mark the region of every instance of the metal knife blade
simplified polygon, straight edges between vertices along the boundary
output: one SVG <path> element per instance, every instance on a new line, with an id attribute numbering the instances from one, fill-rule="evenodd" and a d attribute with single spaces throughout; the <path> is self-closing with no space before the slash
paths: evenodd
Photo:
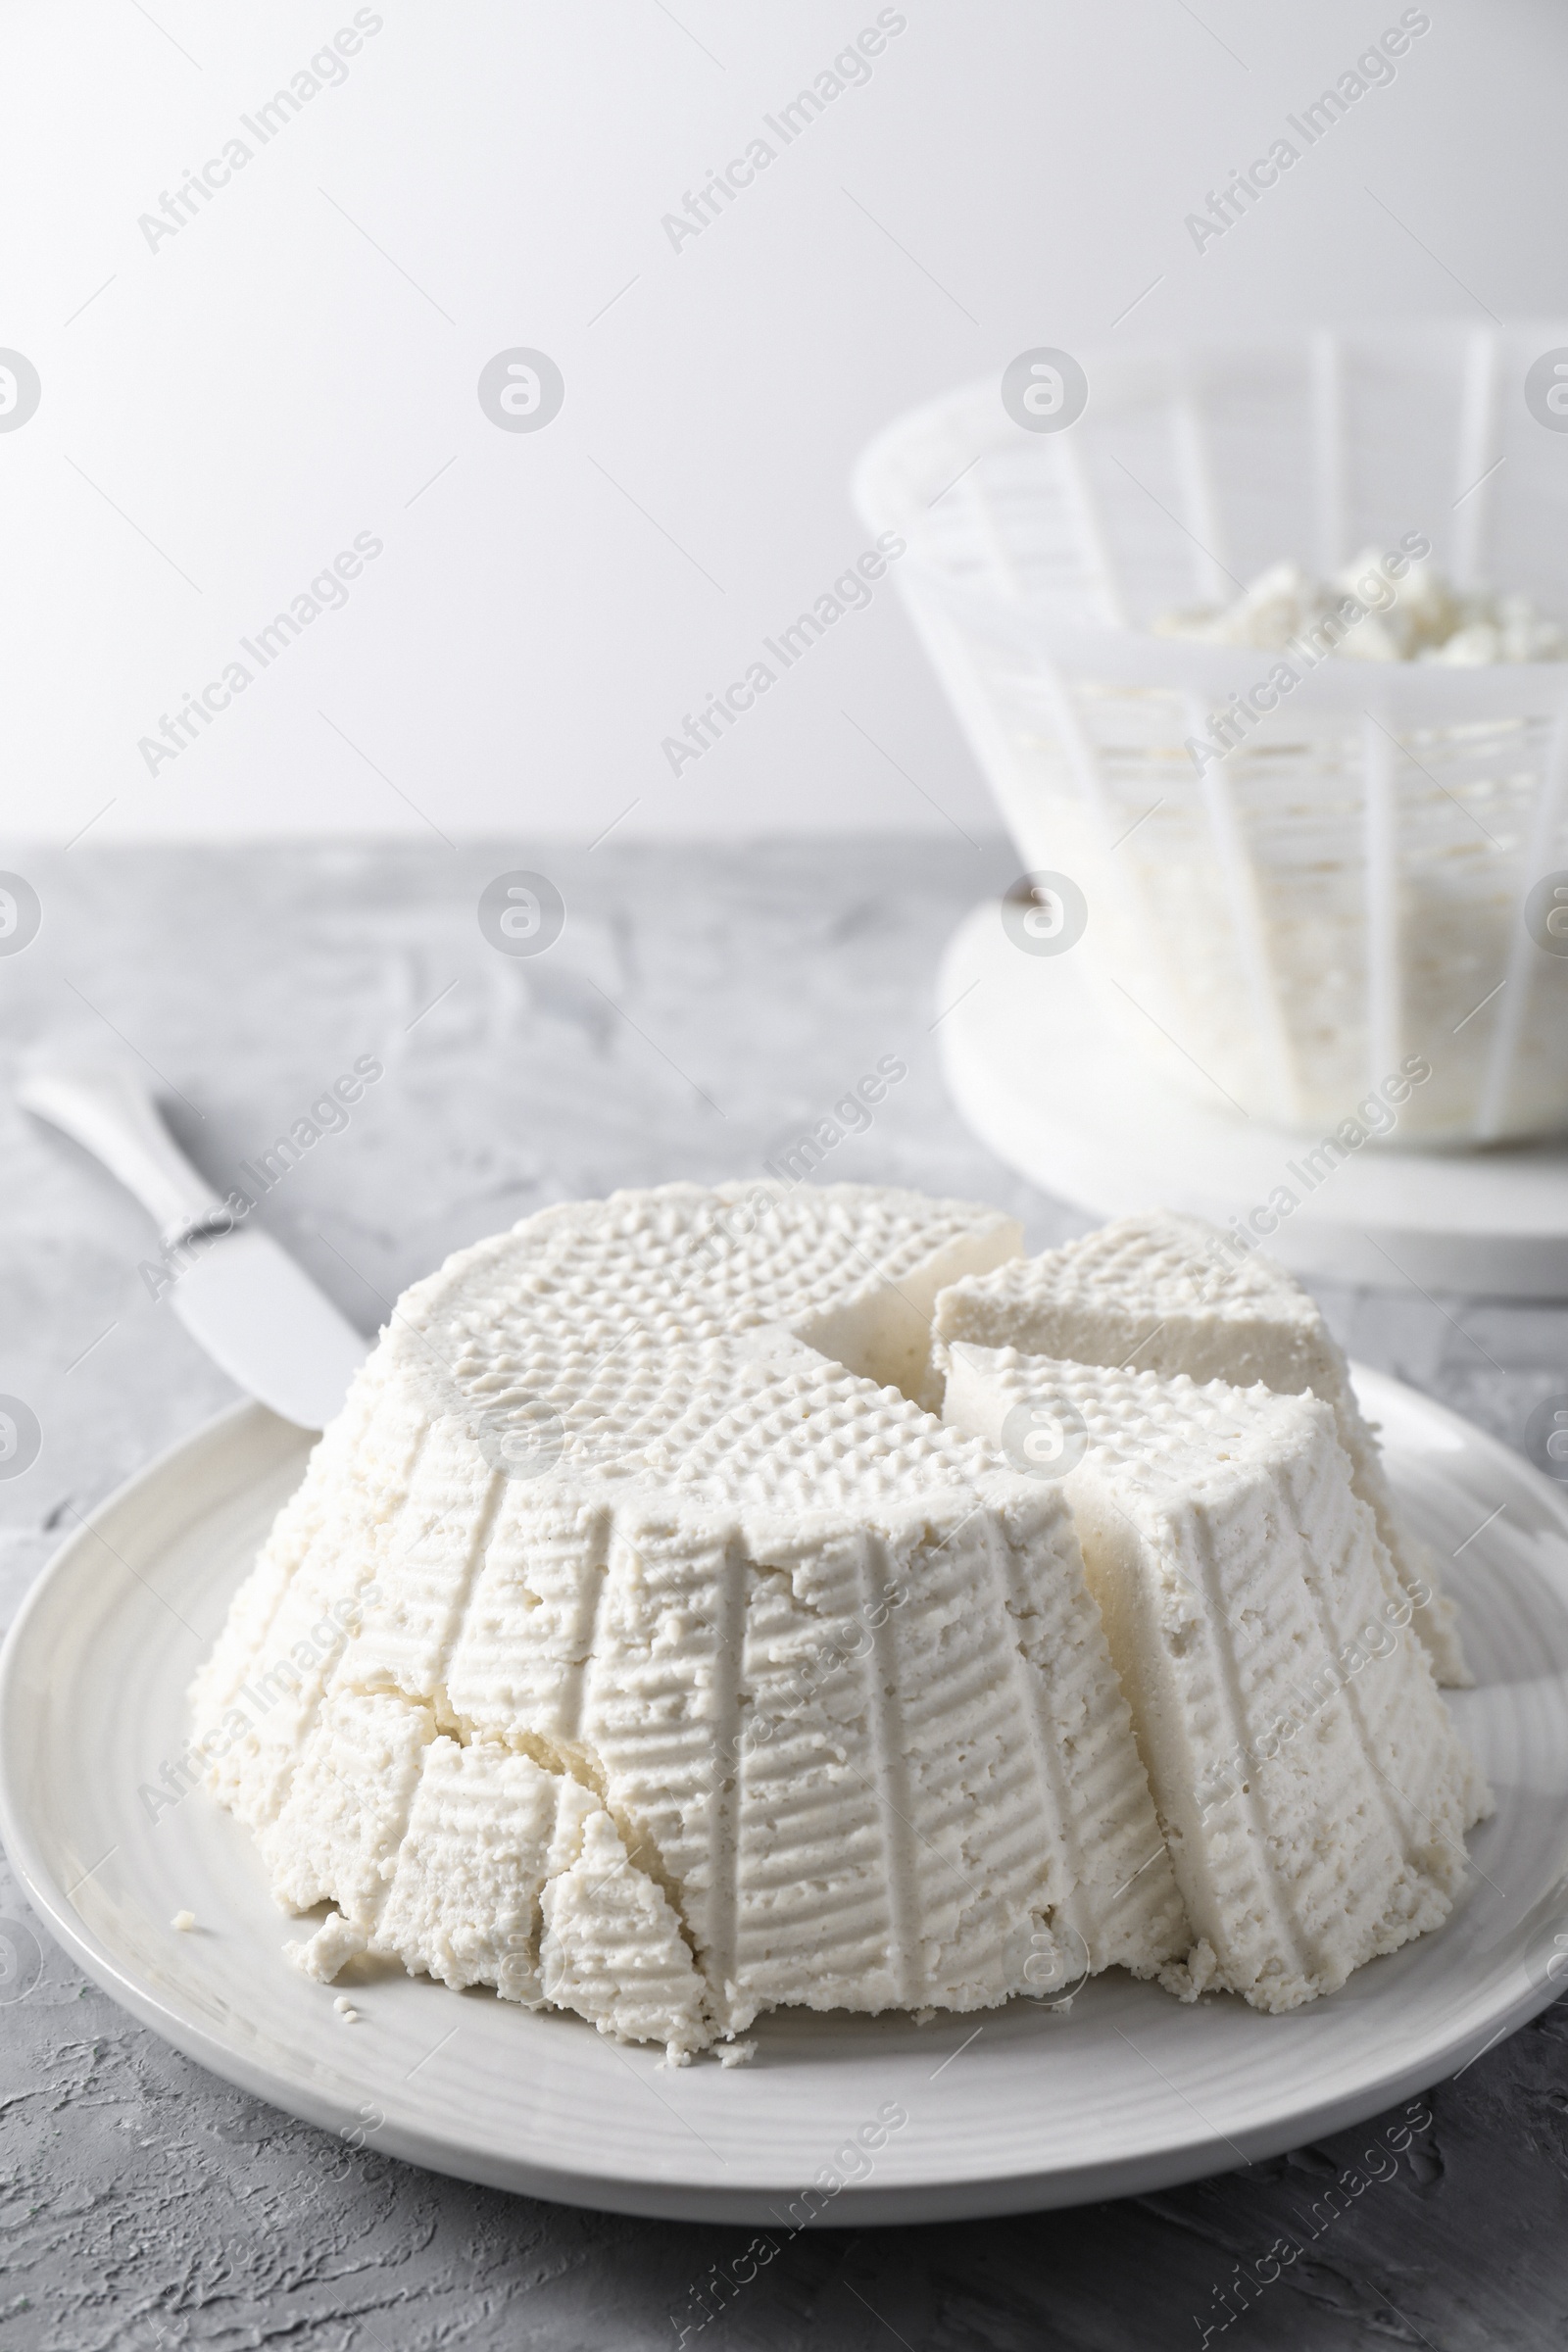
<path id="1" fill-rule="evenodd" d="M 241 1229 L 215 1239 L 173 1284 L 169 1299 L 191 1334 L 228 1376 L 277 1414 L 308 1429 L 321 1429 L 339 1410 L 350 1381 L 368 1351 L 368 1345 L 289 1254 L 261 1229 Z"/>
<path id="2" fill-rule="evenodd" d="M 368 1344 L 271 1237 L 254 1226 L 235 1227 L 226 1205 L 177 1150 L 140 1075 L 122 1064 L 34 1068 L 17 1089 L 20 1102 L 95 1154 L 147 1208 L 185 1263 L 165 1293 L 194 1338 L 235 1382 L 282 1417 L 308 1429 L 321 1428 L 340 1408 L 351 1377 L 368 1352 Z"/>

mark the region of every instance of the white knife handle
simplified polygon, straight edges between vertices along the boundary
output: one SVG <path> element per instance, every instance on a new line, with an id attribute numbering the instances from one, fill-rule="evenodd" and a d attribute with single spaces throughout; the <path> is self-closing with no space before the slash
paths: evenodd
<path id="1" fill-rule="evenodd" d="M 40 1071 L 24 1078 L 16 1091 L 23 1106 L 56 1126 L 96 1156 L 148 1210 L 167 1239 L 191 1229 L 222 1209 L 223 1203 L 176 1147 L 162 1120 L 149 1090 L 126 1070 Z"/>

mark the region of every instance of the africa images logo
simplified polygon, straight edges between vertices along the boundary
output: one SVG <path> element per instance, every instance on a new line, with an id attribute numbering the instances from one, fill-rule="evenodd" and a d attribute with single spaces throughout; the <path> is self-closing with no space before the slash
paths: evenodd
<path id="1" fill-rule="evenodd" d="M 1568 348 L 1558 347 L 1540 355 L 1526 373 L 1523 389 L 1526 407 L 1537 422 L 1553 432 L 1568 432 Z"/>
<path id="2" fill-rule="evenodd" d="M 41 381 L 36 368 L 24 355 L 12 349 L 0 348 L 0 432 L 15 430 L 25 424 L 37 410 L 41 396 Z"/>
<path id="3" fill-rule="evenodd" d="M 564 401 L 564 381 L 560 368 L 546 353 L 529 347 L 513 347 L 497 353 L 480 371 L 477 387 L 479 406 L 494 424 L 510 432 L 531 432 L 548 425 L 559 413 Z"/>

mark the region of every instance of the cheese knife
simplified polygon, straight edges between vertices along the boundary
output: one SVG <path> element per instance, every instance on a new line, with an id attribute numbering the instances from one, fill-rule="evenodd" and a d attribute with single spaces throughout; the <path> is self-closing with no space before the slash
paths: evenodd
<path id="1" fill-rule="evenodd" d="M 340 1408 L 351 1377 L 368 1352 L 368 1345 L 274 1239 L 241 1217 L 211 1188 L 175 1146 L 149 1091 L 135 1074 L 116 1066 L 35 1069 L 17 1087 L 20 1103 L 94 1154 L 145 1207 L 159 1225 L 170 1284 L 160 1290 L 201 1347 L 234 1382 L 280 1416 L 306 1429 L 321 1429 Z"/>

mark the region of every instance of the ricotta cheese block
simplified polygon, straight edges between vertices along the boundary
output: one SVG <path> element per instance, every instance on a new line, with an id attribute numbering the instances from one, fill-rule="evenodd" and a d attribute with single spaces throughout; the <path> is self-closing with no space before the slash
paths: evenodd
<path id="1" fill-rule="evenodd" d="M 1411 1604 L 1414 1623 L 1442 1685 L 1469 1684 L 1452 1602 L 1442 1594 L 1430 1554 L 1400 1522 L 1375 1438 L 1356 1406 L 1346 1359 L 1312 1298 L 1282 1266 L 1259 1251 L 1236 1260 L 1233 1238 L 1197 1218 L 1154 1212 L 1119 1220 L 1041 1257 L 1009 1259 L 984 1275 L 963 1278 L 939 1296 L 935 1327 L 941 1338 L 1015 1348 L 1026 1353 L 1249 1386 L 1258 1382 L 1283 1395 L 1309 1392 L 1331 1407 L 1357 1495 L 1367 1503 Z"/>
<path id="2" fill-rule="evenodd" d="M 1059 1486 L 1068 1497 L 1198 1946 L 1173 1989 L 1230 1988 L 1264 2010 L 1284 2010 L 1339 1987 L 1354 1968 L 1438 1925 L 1448 1913 L 1465 1868 L 1464 1832 L 1491 1809 L 1491 1798 L 1441 1699 L 1425 1651 L 1406 1629 L 1412 1612 L 1368 1505 L 1355 1493 L 1331 1407 L 1316 1397 L 1033 1355 L 957 1341 L 945 1344 L 946 1417 Z"/>
<path id="3" fill-rule="evenodd" d="M 937 1417 L 929 1329 L 938 1293 L 1018 1254 L 1018 1228 L 989 1209 L 869 1187 L 675 1186 L 548 1209 L 466 1251 L 405 1295 L 275 1526 L 193 1691 L 198 1743 L 216 1792 L 252 1830 L 279 1901 L 297 1913 L 333 1906 L 293 1955 L 323 1982 L 359 1953 L 397 1956 L 410 1971 L 577 2013 L 611 2035 L 662 2042 L 675 2059 L 739 2034 L 769 2007 L 981 2009 L 1118 1963 L 1147 1977 L 1181 1965 L 1194 1940 L 1064 1496 Z"/>

